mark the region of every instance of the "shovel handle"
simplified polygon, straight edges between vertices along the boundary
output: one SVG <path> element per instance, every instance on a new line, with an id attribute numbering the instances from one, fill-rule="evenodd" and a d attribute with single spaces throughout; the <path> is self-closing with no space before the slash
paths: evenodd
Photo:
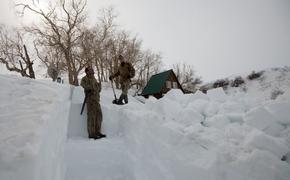
<path id="1" fill-rule="evenodd" d="M 116 101 L 117 99 L 116 94 L 114 89 L 113 82 L 111 79 L 111 84 L 113 91 L 115 99 Z"/>

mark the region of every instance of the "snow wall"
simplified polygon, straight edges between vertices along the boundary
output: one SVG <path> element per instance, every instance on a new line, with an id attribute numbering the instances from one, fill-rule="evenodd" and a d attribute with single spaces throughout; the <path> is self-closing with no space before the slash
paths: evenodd
<path id="1" fill-rule="evenodd" d="M 160 179 L 174 180 L 179 179 L 213 179 L 217 180 L 234 179 L 262 179 L 288 180 L 290 176 L 289 165 L 279 159 L 289 151 L 289 134 L 290 130 L 289 111 L 289 91 L 278 97 L 278 101 L 263 102 L 258 104 L 247 101 L 242 97 L 226 96 L 221 89 L 212 90 L 206 95 L 199 92 L 193 95 L 180 95 L 180 92 L 171 91 L 161 100 L 150 99 L 144 104 L 138 102 L 131 97 L 129 105 L 119 106 L 111 104 L 112 92 L 103 90 L 101 100 L 104 119 L 103 128 L 109 139 L 120 137 L 126 146 L 126 157 L 129 163 L 124 164 L 124 168 L 130 170 L 130 178 L 139 180 Z M 0 120 L 1 139 L 0 144 L 0 179 L 7 180 L 21 179 L 26 180 L 63 180 L 65 171 L 64 158 L 64 145 L 67 137 L 82 138 L 87 137 L 86 126 L 86 107 L 83 116 L 79 115 L 83 99 L 83 93 L 80 87 L 75 88 L 63 85 L 26 79 L 8 78 L 0 76 L 0 80 L 2 84 L 0 102 L 1 111 Z M 9 126 L 10 120 L 13 123 Z"/>
<path id="2" fill-rule="evenodd" d="M 70 87 L 70 89 L 64 88 L 59 90 L 60 93 L 58 97 L 59 98 L 55 103 L 55 105 L 52 110 L 52 114 L 49 115 L 47 121 L 46 128 L 44 128 L 42 144 L 39 152 L 40 152 L 39 158 L 37 163 L 40 163 L 36 167 L 36 172 L 39 172 L 34 180 L 63 180 L 65 171 L 64 156 L 65 142 L 67 138 L 67 129 L 69 118 L 69 114 L 71 102 L 71 97 L 73 87 Z"/>
<path id="3" fill-rule="evenodd" d="M 88 137 L 87 126 L 87 109 L 85 105 L 82 115 L 80 113 L 84 99 L 84 95 L 83 88 L 81 87 L 75 87 L 73 88 L 72 97 L 71 106 L 70 110 L 68 126 L 68 130 L 67 134 L 68 138 L 72 137 L 76 138 L 80 138 L 81 137 L 86 138 Z"/>
<path id="4" fill-rule="evenodd" d="M 30 79 L 1 75 L 0 78 L 1 83 L 0 104 L 1 113 L 0 118 L 0 128 L 1 132 L 0 143 L 0 179 L 3 180 L 64 180 L 64 147 L 67 134 L 67 128 L 72 90 L 70 86 L 44 81 L 37 81 Z"/>

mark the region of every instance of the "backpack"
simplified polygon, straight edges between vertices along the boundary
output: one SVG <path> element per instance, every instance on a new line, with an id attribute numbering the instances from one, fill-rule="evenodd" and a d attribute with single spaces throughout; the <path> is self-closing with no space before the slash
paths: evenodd
<path id="1" fill-rule="evenodd" d="M 128 63 L 128 67 L 130 79 L 131 77 L 132 79 L 135 75 L 135 70 L 131 63 Z"/>

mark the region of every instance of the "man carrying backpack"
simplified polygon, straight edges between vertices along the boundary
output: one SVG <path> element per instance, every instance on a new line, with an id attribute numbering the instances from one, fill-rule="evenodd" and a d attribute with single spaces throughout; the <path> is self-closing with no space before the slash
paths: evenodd
<path id="1" fill-rule="evenodd" d="M 131 80 L 130 79 L 134 77 L 135 73 L 135 69 L 133 67 L 131 63 L 127 62 L 124 61 L 124 57 L 121 55 L 120 54 L 118 58 L 120 62 L 120 66 L 118 68 L 117 72 L 110 76 L 109 78 L 112 82 L 113 78 L 120 76 L 120 81 L 122 93 L 119 98 L 115 103 L 120 105 L 124 104 L 123 101 L 124 100 L 126 105 L 128 102 L 128 88 L 129 90 Z"/>

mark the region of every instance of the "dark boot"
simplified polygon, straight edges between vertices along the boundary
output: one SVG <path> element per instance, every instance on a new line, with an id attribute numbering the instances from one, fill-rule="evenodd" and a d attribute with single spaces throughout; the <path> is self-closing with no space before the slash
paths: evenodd
<path id="1" fill-rule="evenodd" d="M 124 100 L 126 105 L 128 102 L 128 96 L 126 95 L 124 95 Z"/>
<path id="2" fill-rule="evenodd" d="M 106 137 L 106 135 L 101 133 L 98 135 L 102 138 Z"/>
<path id="3" fill-rule="evenodd" d="M 123 102 L 124 96 L 125 95 L 121 94 L 116 104 L 123 105 L 121 104 L 125 104 Z"/>
<path id="4" fill-rule="evenodd" d="M 107 136 L 105 134 L 99 133 L 94 137 L 95 141 L 97 139 L 105 138 Z"/>

